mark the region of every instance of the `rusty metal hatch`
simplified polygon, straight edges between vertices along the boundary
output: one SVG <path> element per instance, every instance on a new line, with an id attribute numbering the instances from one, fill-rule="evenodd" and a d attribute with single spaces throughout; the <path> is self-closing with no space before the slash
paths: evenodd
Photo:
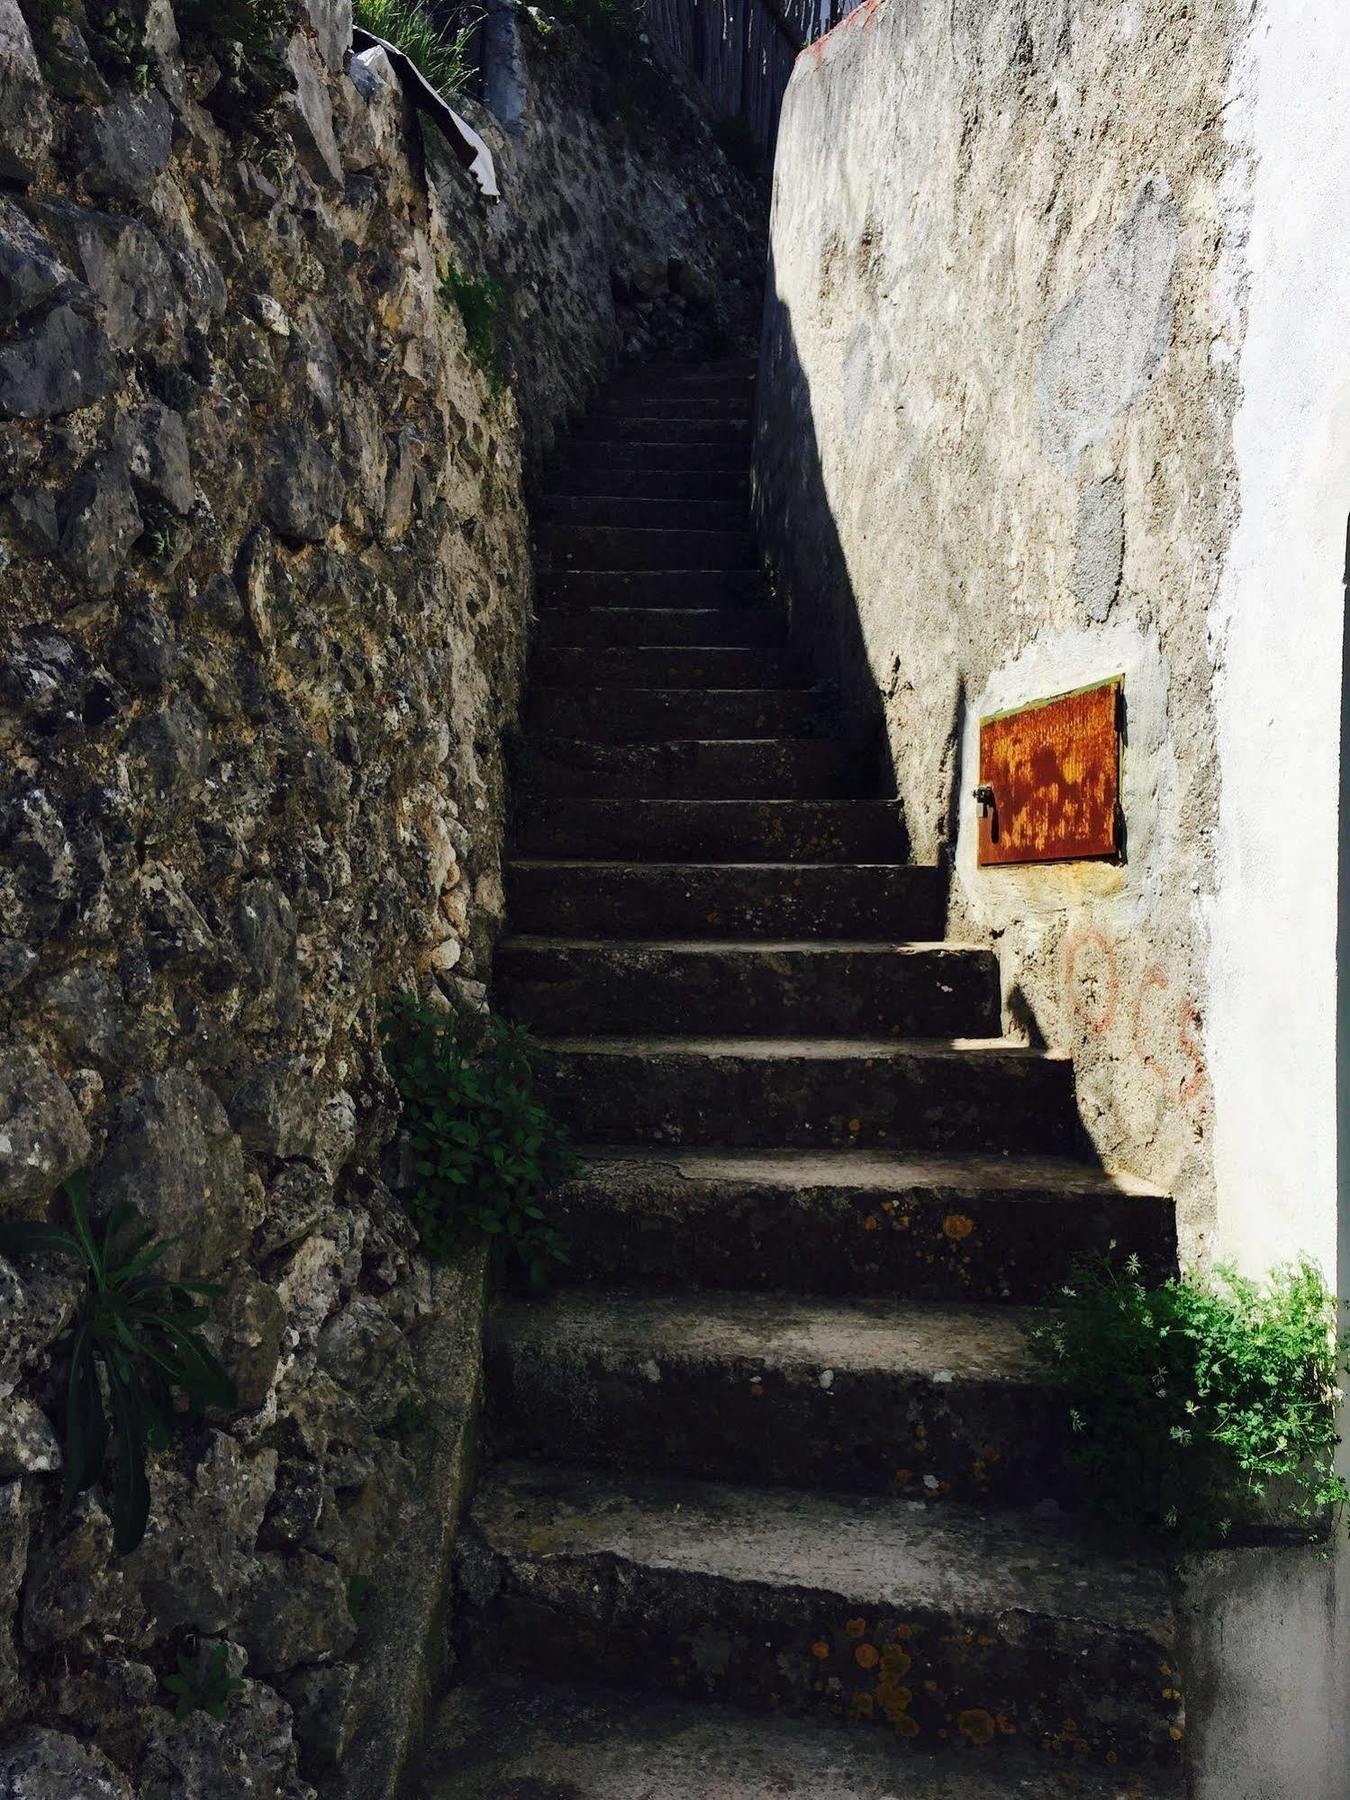
<path id="1" fill-rule="evenodd" d="M 974 795 L 980 806 L 978 864 L 982 867 L 1092 859 L 1119 859 L 1124 851 L 1120 798 L 1120 751 L 1123 720 L 1123 676 L 1106 682 L 985 718 L 981 721 L 979 783 Z"/>

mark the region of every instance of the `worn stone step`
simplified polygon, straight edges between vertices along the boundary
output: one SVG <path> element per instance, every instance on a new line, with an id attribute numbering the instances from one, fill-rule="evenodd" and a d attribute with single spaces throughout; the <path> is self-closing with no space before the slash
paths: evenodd
<path id="1" fill-rule="evenodd" d="M 760 571 L 749 569 L 674 570 L 660 571 L 610 570 L 569 571 L 540 569 L 537 576 L 537 595 L 545 606 L 694 607 L 734 607 L 743 605 L 752 610 L 763 604 L 764 584 Z"/>
<path id="2" fill-rule="evenodd" d="M 512 936 L 500 942 L 494 962 L 497 1003 L 533 1030 L 543 1033 L 685 1031 L 713 1035 L 821 1034 L 864 1037 L 991 1036 L 1001 1029 L 999 967 L 992 952 L 947 944 L 925 945 L 718 941 L 659 942 Z"/>
<path id="3" fill-rule="evenodd" d="M 1026 1345 L 1025 1326 L 1034 1315 L 1007 1307 L 932 1307 L 877 1300 L 832 1300 L 736 1293 L 672 1296 L 621 1291 L 572 1293 L 504 1306 L 494 1316 L 487 1339 L 488 1427 L 494 1451 L 510 1456 L 764 1484 L 1023 1505 L 1067 1499 L 1063 1399 L 1044 1380 Z"/>
<path id="4" fill-rule="evenodd" d="M 1165 1570 L 1156 1560 L 1097 1548 L 1066 1526 L 1019 1513 L 654 1478 L 619 1477 L 564 1468 L 508 1465 L 483 1481 L 457 1550 L 459 1645 L 471 1669 L 530 1672 L 734 1703 L 748 1712 L 839 1720 L 896 1748 L 923 1751 L 979 1745 L 991 1765 L 1030 1748 L 1058 1754 L 1084 1770 L 1124 1764 L 1172 1776 L 1181 1762 L 1176 1635 Z"/>
<path id="5" fill-rule="evenodd" d="M 551 684 L 594 687 L 616 685 L 645 688 L 736 689 L 804 688 L 810 685 L 811 673 L 803 655 L 788 648 L 713 645 L 621 645 L 549 646 L 541 659 Z"/>
<path id="6" fill-rule="evenodd" d="M 821 800 L 591 799 L 548 796 L 517 805 L 512 839 L 518 854 L 540 856 L 563 855 L 608 859 L 649 856 L 660 859 L 829 862 L 906 860 L 909 848 L 894 800 Z"/>
<path id="7" fill-rule="evenodd" d="M 899 1151 L 995 1151 L 1079 1154 L 1085 1146 L 1074 1102 L 1072 1062 L 1004 1040 L 904 1040 L 578 1036 L 543 1038 L 538 1071 L 543 1091 L 581 1143 L 770 1148 L 888 1148 Z"/>
<path id="8" fill-rule="evenodd" d="M 707 798 L 838 797 L 865 789 L 865 765 L 841 743 L 820 739 L 677 740 L 653 745 L 609 744 L 560 739 L 536 740 L 517 762 L 518 793 L 599 797 Z"/>
<path id="9" fill-rule="evenodd" d="M 753 408 L 753 393 L 748 389 L 724 388 L 711 392 L 693 392 L 669 387 L 662 389 L 648 387 L 643 389 L 610 389 L 597 398 L 589 416 L 591 421 L 638 418 L 666 421 L 673 420 L 716 421 L 721 420 L 749 421 Z"/>
<path id="10" fill-rule="evenodd" d="M 1053 1298 L 1083 1258 L 1110 1253 L 1120 1261 L 1133 1256 L 1145 1281 L 1161 1281 L 1176 1273 L 1176 1234 L 1172 1200 L 1149 1184 L 1066 1159 L 1022 1157 L 906 1157 L 883 1151 L 736 1151 L 715 1149 L 673 1151 L 584 1149 L 580 1172 L 553 1195 L 551 1209 L 571 1248 L 561 1280 L 665 1289 L 759 1289 L 784 1293 L 1033 1304 Z"/>
<path id="11" fill-rule="evenodd" d="M 1162 1770 L 1144 1780 L 1137 1771 L 1084 1769 L 1081 1759 L 1038 1758 L 1023 1747 L 1003 1749 L 997 1757 L 912 1751 L 900 1760 L 886 1734 L 842 1731 L 831 1721 L 754 1717 L 725 1706 L 594 1688 L 562 1687 L 532 1678 L 504 1677 L 451 1690 L 433 1721 L 410 1800 L 691 1800 L 1175 1800 L 1183 1790 Z M 968 1745 L 954 1721 L 947 1740 Z"/>
<path id="12" fill-rule="evenodd" d="M 654 689 L 536 685 L 531 690 L 527 708 L 527 728 L 531 733 L 558 736 L 603 738 L 612 742 L 663 742 L 677 737 L 720 738 L 752 738 L 809 737 L 819 734 L 819 702 L 812 690 L 784 688 L 757 689 Z"/>
<path id="13" fill-rule="evenodd" d="M 690 645 L 781 646 L 787 625 L 775 607 L 739 604 L 714 607 L 573 606 L 553 605 L 545 610 L 538 631 L 538 642 L 546 646 Z"/>
<path id="14" fill-rule="evenodd" d="M 586 570 L 630 569 L 652 571 L 755 568 L 757 561 L 753 541 L 747 529 L 710 530 L 596 526 L 545 525 L 537 533 L 537 545 L 541 558 L 554 568 Z"/>
<path id="15" fill-rule="evenodd" d="M 908 864 L 719 864 L 610 862 L 515 857 L 505 867 L 508 916 L 517 931 L 631 937 L 750 937 L 759 939 L 816 936 L 835 940 L 887 937 L 929 941 L 941 936 L 945 915 L 945 876 L 937 867 Z"/>
<path id="16" fill-rule="evenodd" d="M 568 465 L 573 471 L 645 469 L 688 471 L 726 470 L 742 474 L 748 473 L 750 458 L 750 441 L 748 435 L 736 435 L 710 441 L 677 441 L 662 433 L 658 442 L 621 435 L 595 436 L 573 442 L 568 451 Z M 651 422 L 646 422 L 646 430 L 652 430 Z"/>
<path id="17" fill-rule="evenodd" d="M 554 526 L 657 529 L 686 529 L 744 531 L 747 527 L 747 503 L 723 498 L 637 498 L 626 496 L 602 496 L 554 495 L 535 511 L 535 518 Z"/>
<path id="18" fill-rule="evenodd" d="M 582 465 L 557 468 L 548 475 L 548 490 L 555 497 L 641 498 L 666 501 L 691 500 L 713 500 L 749 508 L 749 471 L 733 472 L 727 469 L 705 468 L 678 469 L 629 467 L 599 467 Z"/>
<path id="19" fill-rule="evenodd" d="M 625 410 L 622 414 L 594 413 L 583 422 L 575 442 L 628 441 L 659 445 L 681 444 L 686 445 L 748 446 L 750 427 L 749 416 L 705 419 L 673 418 Z"/>

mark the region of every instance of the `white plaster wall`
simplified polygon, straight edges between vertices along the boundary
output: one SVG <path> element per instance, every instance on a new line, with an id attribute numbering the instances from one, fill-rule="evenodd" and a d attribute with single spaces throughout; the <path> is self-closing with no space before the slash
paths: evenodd
<path id="1" fill-rule="evenodd" d="M 1305 1252 L 1336 1275 L 1336 1041 L 1337 822 L 1344 569 L 1350 478 L 1350 11 L 1344 0 L 1264 0 L 1234 71 L 1227 127 L 1238 157 L 1225 191 L 1231 251 L 1225 271 L 1232 325 L 1216 355 L 1238 342 L 1241 397 L 1233 427 L 1240 511 L 1211 625 L 1220 786 L 1215 881 L 1205 908 L 1209 934 L 1207 1048 L 1215 1101 L 1219 1249 L 1254 1270 Z"/>

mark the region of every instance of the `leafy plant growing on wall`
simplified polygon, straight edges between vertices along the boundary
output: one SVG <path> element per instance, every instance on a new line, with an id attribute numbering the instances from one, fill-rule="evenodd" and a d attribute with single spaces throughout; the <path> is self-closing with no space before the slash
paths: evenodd
<path id="1" fill-rule="evenodd" d="M 475 72 L 470 53 L 471 42 L 483 15 L 476 11 L 455 25 L 439 22 L 419 0 L 355 0 L 353 15 L 356 25 L 402 50 L 431 85 L 447 98 L 464 91 Z"/>
<path id="2" fill-rule="evenodd" d="M 216 1644 L 203 1666 L 184 1654 L 178 1655 L 178 1672 L 165 1678 L 164 1686 L 175 1698 L 175 1716 L 180 1721 L 200 1710 L 221 1722 L 227 1717 L 229 1699 L 244 1686 L 242 1679 L 231 1674 L 228 1667 L 229 1649 L 225 1643 Z"/>
<path id="3" fill-rule="evenodd" d="M 447 264 L 440 271 L 439 296 L 443 305 L 457 309 L 464 324 L 470 356 L 487 377 L 492 395 L 497 396 L 505 385 L 500 337 L 500 320 L 505 291 L 501 283 L 487 275 L 475 278 Z"/>
<path id="4" fill-rule="evenodd" d="M 85 1268 L 85 1288 L 68 1336 L 69 1369 L 65 1421 L 65 1507 L 99 1480 L 115 1440 L 116 1453 L 111 1506 L 116 1554 L 126 1555 L 143 1540 L 151 1498 L 145 1465 L 147 1449 L 167 1446 L 176 1420 L 175 1397 L 182 1395 L 195 1416 L 208 1407 L 232 1408 L 238 1403 L 234 1384 L 199 1332 L 220 1289 L 211 1283 L 169 1280 L 155 1268 L 171 1245 L 136 1227 L 139 1214 L 127 1203 L 113 1208 L 98 1239 L 89 1219 L 87 1178 L 81 1173 L 65 1183 L 73 1229 L 43 1221 L 10 1223 L 0 1228 L 0 1253 L 8 1255 L 53 1252 L 77 1260 Z"/>
<path id="5" fill-rule="evenodd" d="M 552 1264 L 567 1261 L 564 1240 L 550 1224 L 539 1200 L 548 1187 L 567 1178 L 576 1166 L 567 1133 L 536 1097 L 530 1042 L 523 1030 L 493 1016 L 470 1019 L 434 1011 L 406 994 L 395 1002 L 386 1019 L 385 1056 L 402 1101 L 402 1125 L 411 1154 L 414 1178 L 405 1200 L 426 1251 L 435 1260 L 447 1260 L 470 1243 L 486 1240 L 496 1256 L 522 1269 L 535 1289 L 545 1286 Z"/>
<path id="6" fill-rule="evenodd" d="M 1170 1534 L 1186 1549 L 1213 1546 L 1236 1534 L 1275 1529 L 1316 1536 L 1348 1494 L 1335 1469 L 1338 1350 L 1335 1334 L 1336 1306 L 1316 1269 L 1307 1262 L 1278 1272 L 1261 1284 L 1224 1269 L 1210 1276 L 1190 1274 L 1150 1289 L 1102 1259 L 1080 1267 L 1059 1296 L 1056 1314 L 1031 1328 L 1030 1344 L 1063 1389 L 1075 1461 L 1083 1475 L 1088 1503 L 1116 1526 Z"/>

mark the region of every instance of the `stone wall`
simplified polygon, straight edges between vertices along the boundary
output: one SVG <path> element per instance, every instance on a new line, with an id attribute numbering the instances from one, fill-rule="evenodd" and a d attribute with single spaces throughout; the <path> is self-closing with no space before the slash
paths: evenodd
<path id="1" fill-rule="evenodd" d="M 503 737 L 515 715 L 532 601 L 522 476 L 617 358 L 734 337 L 754 311 L 754 196 L 726 166 L 686 93 L 675 88 L 664 124 L 595 114 L 600 72 L 571 33 L 520 37 L 516 135 L 473 113 L 498 154 L 503 204 L 491 215 L 442 144 L 418 125 L 382 56 L 348 74 L 349 21 L 339 0 L 316 0 L 270 62 L 180 34 L 168 0 L 68 7 L 0 0 L 0 1218 L 46 1214 L 64 1177 L 89 1169 L 96 1214 L 127 1198 L 173 1246 L 172 1267 L 223 1286 L 211 1329 L 240 1390 L 238 1415 L 187 1424 L 152 1465 L 151 1528 L 138 1551 L 116 1559 L 100 1488 L 60 1515 L 61 1337 L 79 1293 L 75 1272 L 50 1256 L 0 1264 L 0 1791 L 65 1800 L 75 1792 L 156 1800 L 391 1793 L 440 1662 L 444 1568 L 472 1445 L 483 1265 L 430 1269 L 394 1193 L 396 1107 L 378 1052 L 379 1006 L 403 988 L 479 1004 L 502 911 Z M 506 284 L 510 384 L 496 396 L 437 287 L 444 264 Z M 221 1722 L 200 1710 L 176 1722 L 164 1677 L 222 1643 L 245 1684 Z"/>
<path id="2" fill-rule="evenodd" d="M 1010 1028 L 1073 1052 L 1083 1120 L 1105 1159 L 1176 1193 L 1185 1256 L 1237 1256 L 1254 1268 L 1306 1250 L 1336 1279 L 1334 1154 L 1335 832 L 1312 820 L 1319 798 L 1334 807 L 1346 466 L 1339 284 L 1312 266 L 1315 220 L 1330 234 L 1331 194 L 1346 175 L 1345 129 L 1329 95 L 1296 124 L 1293 103 L 1258 143 L 1251 122 L 1279 101 L 1253 46 L 1310 41 L 1305 70 L 1337 67 L 1345 30 L 1314 6 L 1271 36 L 1278 9 L 1219 0 L 883 0 L 860 10 L 799 60 L 784 108 L 776 166 L 757 458 L 758 497 L 766 538 L 801 631 L 833 652 L 844 695 L 882 741 L 918 857 L 951 859 L 951 932 L 999 948 Z M 1126 700 L 1124 865 L 978 870 L 975 863 L 979 718 L 1124 673 Z M 1285 329 L 1256 355 L 1245 337 L 1248 286 L 1264 270 Z M 1236 524 L 1267 513 L 1258 570 L 1237 603 Z M 1307 341 L 1296 416 L 1277 374 L 1293 335 Z M 1242 413 L 1269 421 L 1259 457 L 1238 458 Z M 1285 182 L 1259 200 L 1252 173 L 1278 148 Z M 1281 236 L 1308 248 L 1306 267 L 1278 248 Z"/>

